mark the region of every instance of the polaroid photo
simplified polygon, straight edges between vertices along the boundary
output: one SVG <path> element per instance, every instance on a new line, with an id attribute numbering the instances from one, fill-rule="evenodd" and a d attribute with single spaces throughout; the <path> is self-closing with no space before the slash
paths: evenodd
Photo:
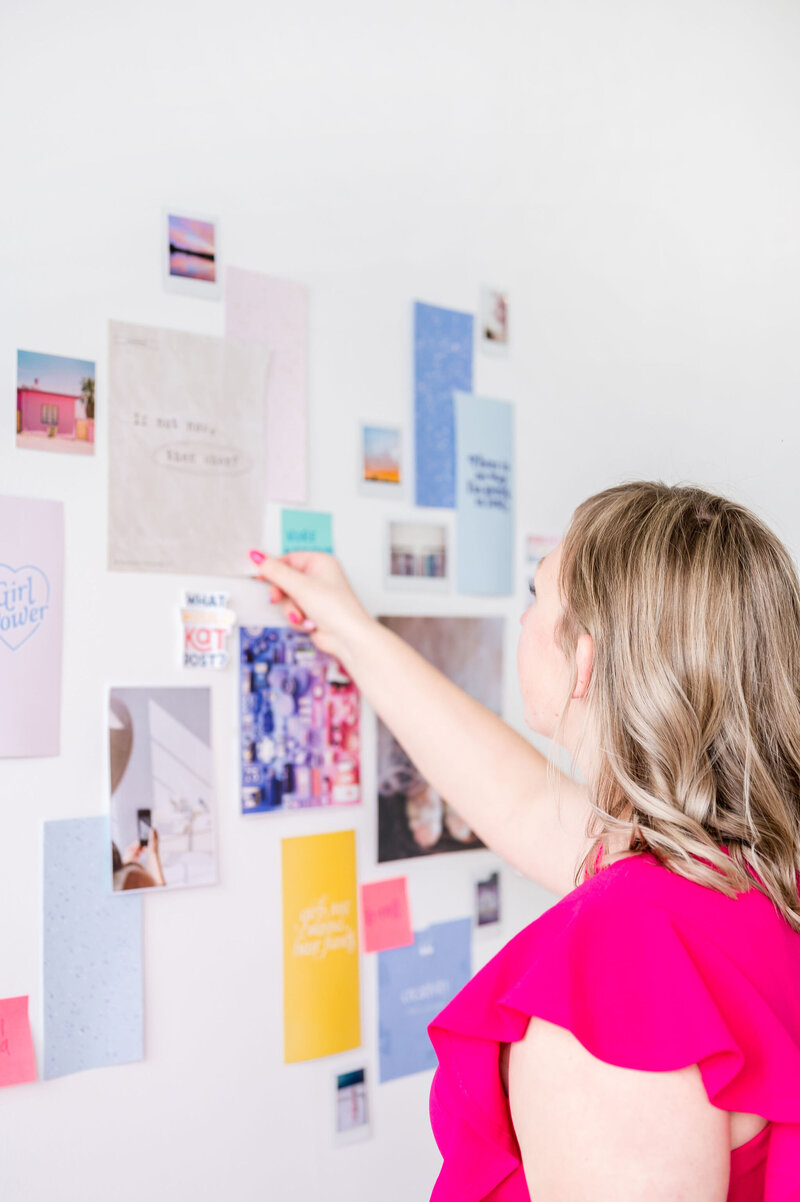
<path id="1" fill-rule="evenodd" d="M 475 884 L 476 923 L 477 927 L 485 927 L 499 924 L 501 920 L 501 908 L 500 875 L 496 870 L 486 878 L 477 880 Z"/>
<path id="2" fill-rule="evenodd" d="M 453 558 L 450 547 L 450 528 L 444 523 L 388 519 L 385 526 L 384 545 L 384 574 L 386 588 L 408 591 L 451 592 L 452 568 Z"/>
<path id="3" fill-rule="evenodd" d="M 168 291 L 213 300 L 220 299 L 221 291 L 220 228 L 217 218 L 196 214 L 188 215 L 180 209 L 164 209 L 162 220 L 162 263 L 164 287 Z"/>
<path id="4" fill-rule="evenodd" d="M 534 579 L 539 562 L 556 548 L 561 540 L 561 535 L 544 535 L 530 534 L 525 537 L 524 577 L 525 581 L 526 605 L 532 600 Z"/>
<path id="5" fill-rule="evenodd" d="M 333 1077 L 334 1112 L 333 1117 L 333 1142 L 336 1147 L 345 1146 L 370 1138 L 372 1134 L 371 1115 L 367 1085 L 367 1069 L 362 1065 L 343 1072 L 336 1072 Z"/>
<path id="6" fill-rule="evenodd" d="M 478 334 L 479 345 L 485 353 L 497 356 L 504 356 L 508 354 L 509 337 L 508 324 L 508 293 L 484 285 L 480 292 L 480 300 Z"/>
<path id="7" fill-rule="evenodd" d="M 402 431 L 400 427 L 382 425 L 376 422 L 361 422 L 360 427 L 359 456 L 359 494 L 373 498 L 378 497 L 390 500 L 401 500 L 405 497 L 406 483 L 404 476 L 402 448 Z"/>
<path id="8" fill-rule="evenodd" d="M 16 447 L 20 448 L 86 455 L 94 455 L 95 403 L 95 362 L 44 353 L 17 350 L 17 365 Z"/>

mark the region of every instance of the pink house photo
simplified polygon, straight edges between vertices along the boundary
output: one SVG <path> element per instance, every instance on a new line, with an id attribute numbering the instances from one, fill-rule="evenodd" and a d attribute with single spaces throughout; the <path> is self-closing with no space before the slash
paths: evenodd
<path id="1" fill-rule="evenodd" d="M 17 416 L 17 447 L 93 454 L 94 449 L 94 363 L 50 355 L 18 351 Z"/>

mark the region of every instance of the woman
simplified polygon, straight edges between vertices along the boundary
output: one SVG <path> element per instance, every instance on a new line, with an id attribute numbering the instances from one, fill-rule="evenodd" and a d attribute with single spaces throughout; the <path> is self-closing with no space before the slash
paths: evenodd
<path id="1" fill-rule="evenodd" d="M 562 899 L 509 943 L 444 1010 L 429 1029 L 439 1060 L 431 1097 L 431 1116 L 444 1163 L 432 1196 L 437 1200 L 676 1202 L 787 1202 L 800 1199 L 800 597 L 796 570 L 779 540 L 747 509 L 695 488 L 636 482 L 602 492 L 579 506 L 561 546 L 539 563 L 533 603 L 523 617 L 517 659 L 526 723 L 568 749 L 588 784 L 561 775 L 519 735 L 457 688 L 363 610 L 333 558 L 309 554 L 262 560 L 259 573 L 293 625 L 312 631 L 316 645 L 340 659 L 420 770 L 492 849 Z"/>

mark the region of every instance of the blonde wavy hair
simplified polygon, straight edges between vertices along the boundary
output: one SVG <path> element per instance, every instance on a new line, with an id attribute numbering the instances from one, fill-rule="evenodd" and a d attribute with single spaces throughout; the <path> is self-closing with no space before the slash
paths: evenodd
<path id="1" fill-rule="evenodd" d="M 576 679 L 575 648 L 579 634 L 589 632 L 594 644 L 593 672 L 586 700 L 600 747 L 597 770 L 588 784 L 593 812 L 586 829 L 594 842 L 579 866 L 575 881 L 594 874 L 603 836 L 612 831 L 627 831 L 629 851 L 647 850 L 673 872 L 732 897 L 752 887 L 760 889 L 796 931 L 800 932 L 797 871 L 800 867 L 800 583 L 788 551 L 763 522 L 739 504 L 694 487 L 637 481 L 605 490 L 580 504 L 563 539 L 559 583 L 563 612 L 556 636 L 573 669 L 571 693 Z"/>

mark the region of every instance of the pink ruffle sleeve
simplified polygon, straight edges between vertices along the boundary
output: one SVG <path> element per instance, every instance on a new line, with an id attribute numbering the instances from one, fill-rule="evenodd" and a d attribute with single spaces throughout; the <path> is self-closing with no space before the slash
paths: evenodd
<path id="1" fill-rule="evenodd" d="M 762 1115 L 770 1120 L 764 1172 L 764 1202 L 800 1202 L 800 938 L 755 888 L 733 899 L 672 873 L 647 854 L 616 862 L 579 886 L 511 940 L 470 982 L 430 1025 L 429 1031 L 439 1062 L 431 1093 L 431 1119 L 444 1161 L 431 1202 L 527 1202 L 529 1197 L 498 1067 L 499 1045 L 521 1040 L 533 1015 L 569 1029 L 594 1056 L 618 1066 L 663 1072 L 698 1063 L 709 1100 L 719 1108 Z M 735 1196 L 736 1152 L 732 1153 L 731 1197 Z"/>

